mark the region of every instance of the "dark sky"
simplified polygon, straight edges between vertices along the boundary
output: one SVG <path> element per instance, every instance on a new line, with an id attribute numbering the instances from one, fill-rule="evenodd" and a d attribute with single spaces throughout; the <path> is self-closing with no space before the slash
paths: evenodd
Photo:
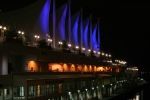
<path id="1" fill-rule="evenodd" d="M 116 1 L 112 0 L 111 2 L 106 0 L 72 0 L 71 3 L 72 12 L 75 12 L 83 8 L 83 14 L 88 17 L 91 13 L 93 18 L 93 23 L 98 18 L 100 18 L 101 25 L 102 31 L 101 35 L 102 39 L 101 38 L 102 45 L 102 49 L 105 51 L 111 52 L 113 56 L 117 58 L 124 59 L 128 61 L 131 65 L 140 66 L 146 70 L 149 69 L 150 71 L 149 64 L 149 59 L 148 59 L 150 55 L 149 53 L 150 49 L 150 40 L 149 36 L 150 30 L 150 3 L 146 2 L 131 2 L 127 0 L 125 2 L 123 1 Z M 25 6 L 35 2 L 36 0 L 32 1 L 30 0 L 2 0 L 6 2 L 0 4 L 1 11 L 8 11 L 9 9 L 16 8 L 25 7 Z M 57 5 L 61 5 L 63 3 L 68 0 L 56 0 Z M 13 2 L 18 1 L 18 3 Z"/>

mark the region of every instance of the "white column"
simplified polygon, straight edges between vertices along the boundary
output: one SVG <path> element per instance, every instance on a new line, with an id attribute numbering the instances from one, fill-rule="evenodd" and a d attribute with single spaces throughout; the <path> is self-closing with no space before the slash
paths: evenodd
<path id="1" fill-rule="evenodd" d="M 2 72 L 1 71 L 2 75 L 8 75 L 8 60 L 7 56 L 5 56 L 3 55 L 1 60 L 1 64 L 2 68 L 1 70 Z"/>

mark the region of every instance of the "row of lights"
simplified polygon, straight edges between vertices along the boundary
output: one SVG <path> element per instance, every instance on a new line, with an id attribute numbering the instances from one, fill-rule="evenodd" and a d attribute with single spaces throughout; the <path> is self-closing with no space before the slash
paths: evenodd
<path id="1" fill-rule="evenodd" d="M 121 64 L 125 65 L 127 62 L 125 61 L 119 60 L 115 60 L 115 62 Z"/>
<path id="2" fill-rule="evenodd" d="M 23 35 L 24 35 L 24 32 L 19 30 L 18 33 L 18 34 Z"/>
<path id="3" fill-rule="evenodd" d="M 96 54 L 96 52 L 99 56 L 101 54 L 103 56 L 110 57 L 111 58 L 112 57 L 111 54 L 109 54 L 102 52 L 98 52 L 94 50 L 93 53 Z M 75 46 L 75 49 L 78 50 L 81 48 L 79 46 Z M 59 41 L 58 43 L 59 45 L 63 45 L 63 42 Z M 69 43 L 67 44 L 70 49 L 71 47 L 73 46 Z M 80 49 L 83 51 L 85 51 L 87 49 L 83 47 L 83 48 Z M 93 50 L 89 49 L 86 51 L 90 52 Z"/>
<path id="4" fill-rule="evenodd" d="M 102 52 L 93 51 L 94 54 L 98 53 L 96 54 L 100 55 L 101 54 L 103 56 L 111 58 L 112 57 L 111 54 L 109 54 Z M 123 65 L 127 63 L 126 61 L 116 60 L 114 61 L 120 64 L 124 64 Z M 0 29 L 3 30 L 7 30 L 7 27 L 5 26 L 0 25 Z M 36 40 L 40 39 L 40 36 L 38 35 L 34 35 L 34 37 Z M 53 41 L 50 37 L 49 39 L 48 37 L 47 42 L 51 43 Z M 24 32 L 19 30 L 18 33 L 18 34 L 23 35 L 24 35 Z M 58 42 L 59 45 L 63 45 L 63 42 L 61 41 Z M 70 48 L 73 46 L 69 43 L 68 42 L 68 47 Z M 75 49 L 78 50 L 79 50 L 79 46 L 75 46 Z M 85 51 L 87 49 L 83 48 L 82 47 L 82 51 Z M 93 50 L 89 49 L 88 48 L 88 52 L 91 52 Z M 106 61 L 111 63 L 113 62 L 111 61 Z"/>
<path id="5" fill-rule="evenodd" d="M 34 35 L 35 40 L 36 39 L 40 39 L 40 36 L 38 35 Z"/>
<path id="6" fill-rule="evenodd" d="M 103 52 L 99 52 L 93 51 L 94 54 L 98 53 L 96 54 L 100 55 L 101 53 L 102 56 L 111 57 L 111 55 Z M 40 36 L 38 35 L 34 35 L 35 40 L 36 39 L 40 39 Z M 0 25 L 0 29 L 7 30 L 7 29 L 4 25 L 4 27 Z M 19 30 L 18 33 L 18 34 L 23 35 L 24 35 L 24 32 Z M 53 40 L 50 38 L 48 38 L 47 41 L 51 43 Z M 63 42 L 61 41 L 58 42 L 59 45 L 63 45 Z M 68 42 L 68 47 L 71 48 L 73 46 L 69 43 Z M 75 46 L 75 49 L 79 50 L 79 46 Z M 85 51 L 87 49 L 83 48 L 82 47 L 82 51 Z M 91 49 L 88 49 L 88 52 L 91 52 Z"/>
<path id="7" fill-rule="evenodd" d="M 0 29 L 3 30 L 7 30 L 7 27 L 5 26 L 0 25 Z"/>
<path id="8" fill-rule="evenodd" d="M 137 71 L 140 70 L 136 67 L 130 67 L 132 68 L 127 68 L 127 70 Z"/>

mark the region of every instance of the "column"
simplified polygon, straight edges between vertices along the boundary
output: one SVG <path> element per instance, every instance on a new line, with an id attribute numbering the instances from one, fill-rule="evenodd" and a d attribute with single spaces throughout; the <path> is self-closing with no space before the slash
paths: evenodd
<path id="1" fill-rule="evenodd" d="M 1 75 L 8 75 L 8 60 L 7 56 L 3 55 L 2 54 L 0 65 L 1 63 Z"/>

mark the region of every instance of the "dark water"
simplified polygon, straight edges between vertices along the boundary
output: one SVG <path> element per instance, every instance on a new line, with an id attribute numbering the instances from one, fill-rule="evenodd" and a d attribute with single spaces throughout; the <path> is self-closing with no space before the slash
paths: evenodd
<path id="1" fill-rule="evenodd" d="M 147 75 L 143 77 L 143 78 L 149 83 L 145 85 L 141 90 L 137 92 L 126 100 L 150 100 L 150 74 L 148 75 Z"/>
<path id="2" fill-rule="evenodd" d="M 137 92 L 133 95 L 126 100 L 150 100 L 150 84 L 147 84 L 142 90 Z"/>

